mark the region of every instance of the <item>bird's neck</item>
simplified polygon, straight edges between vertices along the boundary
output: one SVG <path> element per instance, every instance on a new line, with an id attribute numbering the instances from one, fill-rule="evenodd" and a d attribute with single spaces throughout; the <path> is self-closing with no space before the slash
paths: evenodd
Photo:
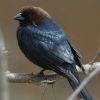
<path id="1" fill-rule="evenodd" d="M 39 27 L 46 30 L 50 30 L 55 31 L 59 29 L 60 29 L 60 28 L 54 20 L 50 17 L 48 17 L 44 18 L 39 24 L 36 25 Z"/>
<path id="2" fill-rule="evenodd" d="M 19 24 L 21 26 L 32 25 L 36 24 L 35 23 L 31 21 L 30 22 L 28 21 L 20 21 Z"/>

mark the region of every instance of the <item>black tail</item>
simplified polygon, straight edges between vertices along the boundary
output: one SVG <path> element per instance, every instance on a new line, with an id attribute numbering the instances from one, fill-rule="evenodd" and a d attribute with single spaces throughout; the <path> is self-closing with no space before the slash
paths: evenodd
<path id="1" fill-rule="evenodd" d="M 67 75 L 67 78 L 73 90 L 75 90 L 80 84 L 80 80 L 79 75 L 76 69 L 75 65 L 69 65 L 69 63 L 67 67 L 66 65 L 67 69 L 68 67 L 69 75 Z M 93 100 L 92 96 L 88 93 L 88 92 L 85 88 L 78 94 L 78 98 L 81 99 L 82 98 L 86 100 Z"/>
<path id="2" fill-rule="evenodd" d="M 80 80 L 79 75 L 74 64 L 65 64 L 63 65 L 65 66 L 61 67 L 60 68 L 61 73 L 59 74 L 62 74 L 65 78 L 66 76 L 73 90 L 75 90 L 80 84 Z M 93 100 L 92 96 L 88 93 L 88 92 L 85 88 L 77 95 L 79 99 L 80 100 L 80 99 L 89 100 Z"/>

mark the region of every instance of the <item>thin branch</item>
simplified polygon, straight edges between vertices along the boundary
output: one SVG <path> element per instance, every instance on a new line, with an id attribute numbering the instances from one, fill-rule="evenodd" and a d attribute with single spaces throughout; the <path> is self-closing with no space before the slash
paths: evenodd
<path id="1" fill-rule="evenodd" d="M 68 98 L 68 100 L 74 100 L 75 96 L 77 96 L 81 90 L 84 88 L 86 85 L 100 71 L 100 63 L 99 62 L 97 63 L 94 62 L 97 60 L 98 57 L 100 57 L 100 50 L 93 59 L 91 60 L 91 62 L 88 64 L 89 65 L 88 67 L 85 67 L 88 68 L 90 71 L 92 71 L 90 74 L 86 77 L 80 85 L 80 86 L 74 91 L 73 94 Z M 86 72 L 88 73 L 88 70 L 86 70 L 85 68 Z M 95 69 L 95 70 L 94 70 Z M 93 71 L 94 70 L 94 71 Z"/>
<path id="2" fill-rule="evenodd" d="M 79 93 L 86 85 L 98 72 L 99 74 L 100 68 L 99 66 L 98 68 L 96 68 L 93 72 L 92 71 L 90 75 L 89 73 L 89 76 L 84 79 L 84 80 L 80 85 L 75 91 L 68 99 L 69 100 L 74 100 L 74 99 Z"/>
<path id="3" fill-rule="evenodd" d="M 55 82 L 55 80 L 60 76 L 58 75 L 57 74 L 53 72 L 48 74 L 40 75 L 32 73 L 12 73 L 8 71 L 6 72 L 6 76 L 9 82 L 16 83 L 32 83 L 37 84 L 44 83 L 45 84 L 46 83 L 51 84 Z"/>
<path id="4" fill-rule="evenodd" d="M 16 83 L 33 83 L 38 84 L 42 83 L 53 84 L 56 80 L 60 78 L 61 77 L 57 74 L 53 72 L 49 73 L 46 74 L 46 72 L 44 75 L 40 75 L 32 73 L 12 73 L 9 71 L 7 71 L 6 74 L 6 76 L 9 81 L 9 82 Z M 97 62 L 93 64 L 91 68 L 91 65 L 89 64 L 83 65 L 86 71 L 89 72 L 92 70 L 93 70 L 98 67 L 100 67 L 100 62 Z M 77 66 L 76 66 L 78 71 L 81 72 L 82 72 L 80 68 Z"/>
<path id="5" fill-rule="evenodd" d="M 89 63 L 90 65 L 94 65 L 92 64 L 96 62 L 95 61 L 100 57 L 100 50 Z"/>
<path id="6" fill-rule="evenodd" d="M 3 38 L 1 31 L 0 32 L 0 100 L 9 100 L 8 91 L 8 82 L 5 75 L 5 71 L 7 70 L 7 61 L 5 55 L 6 52 Z"/>

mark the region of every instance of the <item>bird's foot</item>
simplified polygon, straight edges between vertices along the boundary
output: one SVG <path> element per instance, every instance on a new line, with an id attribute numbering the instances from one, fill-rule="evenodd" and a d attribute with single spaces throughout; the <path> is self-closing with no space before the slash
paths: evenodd
<path id="1" fill-rule="evenodd" d="M 42 69 L 41 71 L 36 74 L 39 76 L 44 76 L 44 73 L 45 69 Z"/>

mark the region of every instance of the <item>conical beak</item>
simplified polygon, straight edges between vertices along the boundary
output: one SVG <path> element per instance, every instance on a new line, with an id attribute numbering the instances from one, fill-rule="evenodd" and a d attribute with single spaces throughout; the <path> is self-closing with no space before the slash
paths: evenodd
<path id="1" fill-rule="evenodd" d="M 12 18 L 15 20 L 21 20 L 19 21 L 24 20 L 24 17 L 20 14 L 22 13 L 18 13 L 17 15 Z"/>

